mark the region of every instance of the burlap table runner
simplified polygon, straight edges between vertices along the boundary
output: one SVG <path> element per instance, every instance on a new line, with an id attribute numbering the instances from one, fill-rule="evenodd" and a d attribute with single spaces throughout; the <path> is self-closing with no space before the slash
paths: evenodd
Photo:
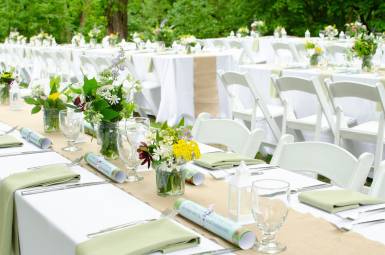
<path id="1" fill-rule="evenodd" d="M 194 97 L 194 101 L 195 117 L 199 115 L 199 113 L 206 112 L 210 113 L 212 116 L 216 116 L 219 112 L 219 97 L 218 95 L 216 73 L 217 71 L 216 56 L 194 55 L 193 60 Z"/>
<path id="2" fill-rule="evenodd" d="M 278 240 L 287 245 L 288 250 L 280 254 L 289 255 L 314 255 L 339 255 L 343 254 L 356 255 L 368 254 L 373 255 L 385 254 L 385 246 L 381 243 L 369 240 L 358 234 L 351 232 L 341 232 L 329 223 L 321 219 L 316 218 L 309 214 L 303 214 L 290 209 L 288 217 L 282 228 L 278 234 Z M 194 186 L 186 185 L 185 195 L 183 197 L 196 201 L 205 206 L 213 204 L 216 212 L 227 215 L 227 182 L 214 180 L 208 175 L 203 186 L 198 187 Z M 118 185 L 116 186 L 155 208 L 159 210 L 163 210 L 172 206 L 176 198 L 169 197 L 165 198 L 156 195 L 155 178 L 154 172 L 146 172 L 140 174 L 144 176 L 143 182 Z M 10 111 L 8 107 L 0 106 L 0 121 L 7 123 L 12 126 L 17 125 L 20 127 L 28 127 L 43 134 L 42 114 L 30 115 L 30 107 L 18 112 Z M 60 150 L 67 144 L 64 138 L 60 133 L 45 135 L 54 141 L 53 149 L 72 160 L 79 157 L 79 153 L 70 153 Z M 230 247 L 230 244 L 215 236 L 198 226 L 178 216 L 177 220 L 183 224 L 226 247 Z M 98 152 L 98 147 L 95 140 L 79 145 L 82 149 L 80 153 L 91 152 Z M 92 169 L 83 163 L 83 167 L 100 176 L 105 177 Z M 247 251 L 241 251 L 237 254 L 257 254 L 252 250 Z M 119 160 L 112 163 L 124 168 Z M 250 225 L 251 229 L 256 230 L 255 226 Z"/>

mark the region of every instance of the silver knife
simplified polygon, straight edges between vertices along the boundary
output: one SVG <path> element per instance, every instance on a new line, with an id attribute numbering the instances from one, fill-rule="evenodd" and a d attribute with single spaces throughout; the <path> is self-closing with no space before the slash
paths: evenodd
<path id="1" fill-rule="evenodd" d="M 333 186 L 332 184 L 327 183 L 323 183 L 321 184 L 320 184 L 308 186 L 303 187 L 289 190 L 289 194 L 296 194 L 300 192 L 314 190 L 321 189 Z M 262 195 L 260 196 L 265 197 L 272 197 L 278 195 L 283 195 L 287 193 L 284 191 L 278 191 L 280 192 L 275 192 Z"/>
<path id="2" fill-rule="evenodd" d="M 221 249 L 209 251 L 202 252 L 190 254 L 191 255 L 216 255 L 225 254 L 233 252 L 240 250 L 239 248 L 223 248 L 225 249 Z"/>
<path id="3" fill-rule="evenodd" d="M 0 154 L 0 157 L 7 157 L 16 156 L 32 154 L 36 154 L 49 152 L 53 152 L 53 150 L 51 149 L 44 149 L 44 150 L 28 151 L 20 152 L 16 152 L 10 153 Z"/>
<path id="4" fill-rule="evenodd" d="M 100 181 L 96 182 L 82 183 L 77 183 L 61 185 L 56 185 L 44 187 L 35 188 L 31 190 L 26 190 L 21 192 L 21 195 L 25 196 L 27 195 L 31 195 L 35 194 L 44 193 L 69 189 L 92 186 L 104 184 L 108 184 L 111 182 L 105 181 Z"/>

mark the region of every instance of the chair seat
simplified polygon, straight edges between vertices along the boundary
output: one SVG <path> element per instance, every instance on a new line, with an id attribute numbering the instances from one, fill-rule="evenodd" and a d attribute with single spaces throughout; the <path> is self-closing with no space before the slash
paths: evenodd
<path id="1" fill-rule="evenodd" d="M 315 129 L 316 121 L 317 117 L 314 113 L 314 115 L 307 116 L 302 118 L 294 119 L 288 119 L 287 122 L 288 127 L 294 129 L 305 130 L 314 131 Z M 330 128 L 327 121 L 325 116 L 323 115 L 322 114 L 321 127 L 321 131 L 328 131 Z M 351 117 L 345 116 L 348 126 L 352 126 L 356 123 L 355 119 Z M 333 116 L 334 120 L 337 117 Z"/>
<path id="2" fill-rule="evenodd" d="M 233 110 L 233 114 L 235 118 L 239 118 L 244 120 L 251 121 L 252 111 L 251 107 L 246 109 L 237 110 Z M 274 119 L 275 118 L 283 115 L 283 108 L 282 106 L 274 105 L 267 105 L 268 110 Z M 265 119 L 265 117 L 260 108 L 257 108 L 256 117 L 257 120 L 261 120 Z"/>
<path id="3" fill-rule="evenodd" d="M 345 138 L 357 140 L 364 140 L 371 141 L 375 142 L 377 137 L 378 131 L 378 125 L 379 125 L 378 121 L 368 121 L 355 126 L 350 128 L 341 128 L 340 132 L 342 137 Z"/>

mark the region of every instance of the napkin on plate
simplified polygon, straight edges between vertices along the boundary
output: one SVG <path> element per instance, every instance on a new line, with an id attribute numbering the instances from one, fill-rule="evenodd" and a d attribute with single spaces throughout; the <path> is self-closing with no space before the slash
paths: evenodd
<path id="1" fill-rule="evenodd" d="M 21 172 L 11 175 L 1 181 L 0 182 L 0 247 L 1 255 L 10 255 L 19 254 L 18 228 L 17 225 L 14 208 L 14 193 L 19 189 L 41 186 L 46 186 L 73 181 L 78 179 L 81 177 L 64 165 L 57 165 L 52 165 L 39 168 L 39 169 Z"/>
<path id="2" fill-rule="evenodd" d="M 23 145 L 23 143 L 14 137 L 10 135 L 0 135 L 0 148 L 1 148 L 19 147 Z"/>
<path id="3" fill-rule="evenodd" d="M 221 152 L 212 152 L 210 153 L 202 154 L 200 159 L 194 161 L 195 164 L 212 170 L 217 170 L 221 169 L 234 167 L 239 165 L 241 161 L 243 161 L 248 165 L 262 164 L 266 162 L 263 161 L 258 159 L 254 159 L 243 156 L 237 153 Z"/>
<path id="4" fill-rule="evenodd" d="M 343 211 L 357 208 L 362 205 L 370 205 L 384 203 L 385 201 L 383 201 L 371 196 L 357 192 L 349 190 L 322 190 L 320 191 L 313 191 L 303 192 L 299 194 L 298 198 L 300 202 L 304 203 L 331 213 L 335 213 Z"/>
<path id="5" fill-rule="evenodd" d="M 122 255 L 134 254 L 136 255 L 147 254 L 157 252 L 167 253 L 189 248 L 196 246 L 200 243 L 200 238 L 195 234 L 187 230 L 168 219 L 164 218 L 159 220 L 150 222 L 121 230 L 108 233 L 95 237 L 77 245 L 76 250 L 76 255 L 107 255 L 105 254 Z"/>

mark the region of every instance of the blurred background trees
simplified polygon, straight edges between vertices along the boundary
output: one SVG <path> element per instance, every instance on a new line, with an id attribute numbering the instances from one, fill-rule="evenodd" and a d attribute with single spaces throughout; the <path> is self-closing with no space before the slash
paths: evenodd
<path id="1" fill-rule="evenodd" d="M 344 30 L 344 24 L 359 19 L 372 31 L 385 31 L 385 0 L 379 0 L 43 0 L 0 0 L 0 40 L 5 38 L 12 28 L 16 28 L 24 35 L 28 37 L 36 34 L 42 30 L 54 35 L 58 42 L 69 42 L 74 32 L 78 31 L 86 34 L 94 25 L 102 27 L 105 33 L 118 32 L 122 38 L 126 38 L 136 31 L 149 33 L 164 20 L 168 26 L 173 27 L 177 35 L 192 34 L 198 37 L 216 37 L 228 35 L 231 30 L 237 30 L 240 26 L 248 26 L 254 19 L 265 20 L 270 34 L 277 25 L 284 26 L 290 35 L 296 35 L 303 36 L 307 28 L 314 36 L 326 25 L 335 24 L 339 30 Z"/>

